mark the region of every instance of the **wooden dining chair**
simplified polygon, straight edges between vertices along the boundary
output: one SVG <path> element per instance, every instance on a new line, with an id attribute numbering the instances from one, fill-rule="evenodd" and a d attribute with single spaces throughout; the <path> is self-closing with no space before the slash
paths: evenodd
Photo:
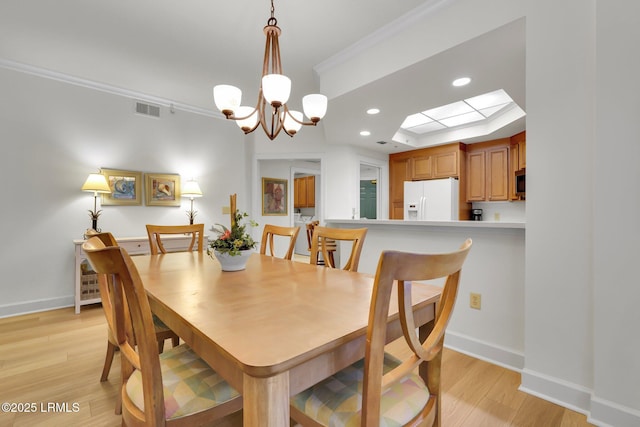
<path id="1" fill-rule="evenodd" d="M 319 225 L 319 221 L 312 221 L 306 224 L 306 233 L 308 245 L 308 250 L 311 251 L 312 241 L 313 231 L 315 227 Z"/>
<path id="2" fill-rule="evenodd" d="M 168 252 L 164 246 L 162 239 L 162 236 L 169 235 L 184 235 L 191 234 L 192 236 L 191 242 L 186 251 L 193 251 L 195 247 L 198 252 L 203 252 L 204 230 L 204 224 L 178 225 L 157 225 L 147 224 L 146 226 L 149 242 L 151 254 L 166 253 Z"/>
<path id="3" fill-rule="evenodd" d="M 319 225 L 319 221 L 315 220 L 317 221 L 312 221 L 306 224 L 306 233 L 308 245 L 308 250 L 311 254 L 313 232 L 314 228 Z M 327 252 L 328 256 L 333 260 L 333 255 L 335 251 L 336 247 L 335 242 L 331 241 L 328 241 Z M 324 259 L 316 255 L 316 265 L 324 265 Z"/>
<path id="4" fill-rule="evenodd" d="M 331 268 L 336 268 L 336 266 L 334 254 L 337 248 L 337 241 L 351 241 L 352 245 L 349 257 L 342 270 L 352 271 L 355 272 L 358 268 L 360 255 L 364 241 L 367 232 L 367 228 L 350 229 L 345 229 L 315 226 L 311 242 L 310 263 L 314 265 L 319 264 L 319 255 L 321 254 L 325 265 Z"/>
<path id="5" fill-rule="evenodd" d="M 98 274 L 98 285 L 101 298 L 101 302 L 107 323 L 107 331 L 108 335 L 107 348 L 104 365 L 100 379 L 100 383 L 107 381 L 113 361 L 118 345 L 115 336 L 115 329 L 113 313 L 113 297 L 111 293 L 112 286 L 110 283 L 111 277 L 103 274 Z M 179 346 L 179 337 L 158 318 L 154 314 L 153 319 L 154 329 L 159 353 L 163 352 L 165 340 L 171 339 L 173 347 Z M 119 244 L 110 232 L 101 232 L 87 232 L 87 237 L 95 237 L 99 239 L 105 247 L 115 247 Z M 121 414 L 121 402 L 118 396 L 115 410 L 116 414 Z"/>
<path id="6" fill-rule="evenodd" d="M 293 255 L 296 240 L 300 230 L 300 227 L 289 227 L 266 224 L 264 227 L 261 241 L 260 254 L 267 254 L 267 246 L 270 255 L 275 257 L 274 244 L 274 237 L 276 236 L 289 237 L 289 244 L 288 249 L 283 258 L 287 260 L 291 260 Z"/>
<path id="7" fill-rule="evenodd" d="M 241 409 L 242 399 L 238 392 L 229 385 L 185 344 L 170 349 L 158 355 L 151 310 L 143 284 L 135 266 L 125 249 L 117 246 L 105 246 L 99 238 L 92 237 L 82 246 L 91 265 L 97 273 L 112 278 L 109 282 L 112 297 L 114 333 L 122 358 L 121 368 L 123 383 L 121 391 L 123 426 L 180 426 L 203 425 Z"/>
<path id="8" fill-rule="evenodd" d="M 383 251 L 378 264 L 371 301 L 364 358 L 327 379 L 298 394 L 291 399 L 291 418 L 306 427 L 358 425 L 364 427 L 386 425 L 441 426 L 441 396 L 440 379 L 442 350 L 446 328 L 452 313 L 457 293 L 462 266 L 472 245 L 471 239 L 467 239 L 457 251 L 441 254 L 417 254 L 394 251 Z M 413 317 L 411 297 L 412 281 L 445 279 L 444 287 L 436 311 L 434 324 L 429 334 L 420 341 L 415 331 L 416 327 Z M 411 351 L 411 356 L 404 360 L 399 360 L 385 352 L 386 335 L 390 301 L 395 282 L 397 288 L 399 317 L 405 341 Z M 414 372 L 419 365 L 420 376 Z"/>

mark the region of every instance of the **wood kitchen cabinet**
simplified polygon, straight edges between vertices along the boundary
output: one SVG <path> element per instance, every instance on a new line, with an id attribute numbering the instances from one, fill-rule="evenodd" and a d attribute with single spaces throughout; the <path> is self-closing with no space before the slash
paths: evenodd
<path id="1" fill-rule="evenodd" d="M 404 211 L 404 182 L 411 180 L 410 176 L 409 163 L 410 163 L 408 158 L 393 158 L 393 155 L 390 155 L 389 168 L 390 195 L 389 200 L 390 204 L 389 209 L 389 213 L 390 219 L 403 219 Z"/>
<path id="2" fill-rule="evenodd" d="M 510 141 L 511 149 L 514 153 L 513 160 L 515 156 L 515 162 L 511 164 L 514 171 L 525 169 L 526 167 L 526 130 L 511 137 Z"/>
<path id="3" fill-rule="evenodd" d="M 510 196 L 509 177 L 509 155 L 510 141 L 508 137 L 503 139 L 489 141 L 468 146 L 467 159 L 467 199 L 469 202 L 476 201 L 508 201 Z"/>
<path id="4" fill-rule="evenodd" d="M 389 213 L 390 219 L 403 219 L 404 213 L 404 182 L 453 177 L 459 179 L 461 184 L 460 193 L 460 219 L 468 219 L 470 206 L 467 202 L 466 188 L 463 184 L 466 176 L 465 158 L 466 150 L 466 145 L 462 143 L 455 143 L 392 154 L 389 157 L 389 180 L 390 184 Z"/>
<path id="5" fill-rule="evenodd" d="M 304 208 L 315 207 L 315 176 L 313 175 L 294 179 L 294 208 Z"/>
<path id="6" fill-rule="evenodd" d="M 511 137 L 510 144 L 509 187 L 509 200 L 524 200 L 524 196 L 520 196 L 516 194 L 516 182 L 515 178 L 516 172 L 521 171 L 526 169 L 526 130 Z"/>
<path id="7" fill-rule="evenodd" d="M 454 146 L 449 145 L 427 149 L 427 153 L 410 158 L 411 180 L 421 180 L 454 177 L 458 177 L 459 173 L 459 150 L 455 143 Z"/>

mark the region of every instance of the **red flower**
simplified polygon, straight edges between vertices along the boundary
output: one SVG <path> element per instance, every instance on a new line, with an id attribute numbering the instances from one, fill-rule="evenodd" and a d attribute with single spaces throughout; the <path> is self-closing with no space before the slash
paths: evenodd
<path id="1" fill-rule="evenodd" d="M 229 238 L 231 236 L 231 232 L 230 230 L 226 230 L 222 236 L 220 236 L 221 241 L 222 240 L 225 240 Z"/>

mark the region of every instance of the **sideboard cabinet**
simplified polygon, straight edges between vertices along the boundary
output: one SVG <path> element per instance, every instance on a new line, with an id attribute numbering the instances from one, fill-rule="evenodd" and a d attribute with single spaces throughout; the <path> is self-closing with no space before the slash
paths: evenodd
<path id="1" fill-rule="evenodd" d="M 73 241 L 75 248 L 75 314 L 80 313 L 81 306 L 101 302 L 97 279 L 97 275 L 92 269 L 81 246 L 85 240 L 80 239 Z M 150 253 L 148 237 L 133 237 L 117 238 L 118 245 L 122 247 L 132 256 L 139 255 L 145 255 Z M 192 239 L 191 235 L 186 235 L 182 236 L 169 236 L 163 237 L 163 244 L 168 251 L 172 252 L 183 251 L 187 249 Z M 205 235 L 203 244 L 206 248 L 208 241 L 208 236 Z"/>

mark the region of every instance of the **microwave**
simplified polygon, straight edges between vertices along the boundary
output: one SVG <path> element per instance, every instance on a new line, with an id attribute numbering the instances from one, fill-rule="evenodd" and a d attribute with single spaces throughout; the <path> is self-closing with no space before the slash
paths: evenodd
<path id="1" fill-rule="evenodd" d="M 517 171 L 515 173 L 515 194 L 518 196 L 522 196 L 523 198 L 526 194 L 526 171 L 527 170 L 524 169 Z"/>

